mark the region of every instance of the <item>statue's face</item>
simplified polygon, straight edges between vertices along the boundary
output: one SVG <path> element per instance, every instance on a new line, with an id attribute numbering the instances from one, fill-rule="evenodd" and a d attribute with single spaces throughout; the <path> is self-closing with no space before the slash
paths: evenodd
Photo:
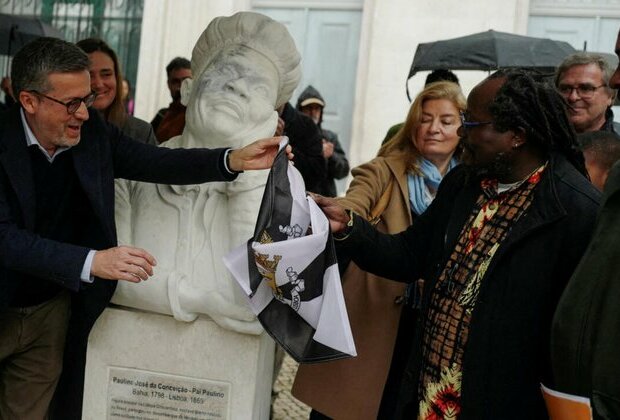
<path id="1" fill-rule="evenodd" d="M 187 123 L 195 133 L 209 133 L 227 136 L 236 135 L 266 122 L 274 113 L 278 87 L 278 75 L 275 66 L 260 53 L 243 46 L 237 46 L 223 50 L 203 72 L 194 83 L 187 111 Z"/>

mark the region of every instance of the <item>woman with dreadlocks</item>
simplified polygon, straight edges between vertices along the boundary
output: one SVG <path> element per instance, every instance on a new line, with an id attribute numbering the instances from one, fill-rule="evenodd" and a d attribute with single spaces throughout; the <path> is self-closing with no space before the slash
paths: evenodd
<path id="1" fill-rule="evenodd" d="M 468 98 L 467 113 L 462 116 L 461 134 L 466 148 L 466 164 L 456 168 L 445 177 L 432 204 L 406 231 L 395 235 L 379 233 L 361 217 L 325 197 L 316 200 L 328 217 L 338 243 L 337 253 L 349 255 L 363 269 L 383 277 L 406 282 L 424 278 L 423 296 L 411 354 L 395 405 L 385 396 L 379 418 L 466 419 L 545 419 L 547 415 L 539 383 L 550 383 L 549 334 L 551 318 L 559 297 L 586 246 L 592 231 L 600 193 L 587 181 L 582 157 L 576 152 L 575 134 L 569 123 L 562 99 L 553 88 L 520 72 L 494 75 L 474 88 Z"/>

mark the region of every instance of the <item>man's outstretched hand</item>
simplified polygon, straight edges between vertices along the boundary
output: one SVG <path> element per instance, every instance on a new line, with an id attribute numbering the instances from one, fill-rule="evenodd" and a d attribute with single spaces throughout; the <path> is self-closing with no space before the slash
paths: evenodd
<path id="1" fill-rule="evenodd" d="M 155 258 L 145 250 L 138 248 L 127 246 L 118 246 L 107 250 L 97 251 L 94 256 L 91 268 L 91 274 L 104 279 L 115 280 L 123 280 L 137 283 L 141 281 L 146 280 L 153 275 L 153 268 L 156 264 Z"/>
<path id="2" fill-rule="evenodd" d="M 236 172 L 248 170 L 266 169 L 270 169 L 277 154 L 279 144 L 284 137 L 274 137 L 270 138 L 258 140 L 240 149 L 232 150 L 229 155 L 229 169 Z M 291 146 L 287 144 L 286 149 L 289 161 L 293 158 Z"/>
<path id="3" fill-rule="evenodd" d="M 326 197 L 313 193 L 309 193 L 318 206 L 319 206 L 328 219 L 332 233 L 338 233 L 344 230 L 350 219 L 349 216 L 343 207 L 333 198 Z"/>

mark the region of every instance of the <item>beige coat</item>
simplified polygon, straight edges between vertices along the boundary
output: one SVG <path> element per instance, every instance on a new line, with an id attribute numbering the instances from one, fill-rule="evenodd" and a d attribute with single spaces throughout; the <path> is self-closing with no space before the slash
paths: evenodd
<path id="1" fill-rule="evenodd" d="M 330 362 L 300 365 L 292 391 L 294 396 L 323 414 L 338 420 L 345 419 L 359 420 L 376 418 L 389 369 L 398 328 L 401 306 L 395 303 L 395 299 L 404 294 L 405 284 L 379 278 L 363 271 L 351 262 L 343 278 L 343 288 L 345 300 L 358 355 L 354 358 Z M 344 198 L 339 199 L 342 205 L 367 218 L 391 180 L 396 179 L 389 202 L 377 226 L 380 231 L 391 233 L 401 232 L 412 223 L 404 161 L 394 157 L 379 157 L 352 170 L 354 178 Z"/>

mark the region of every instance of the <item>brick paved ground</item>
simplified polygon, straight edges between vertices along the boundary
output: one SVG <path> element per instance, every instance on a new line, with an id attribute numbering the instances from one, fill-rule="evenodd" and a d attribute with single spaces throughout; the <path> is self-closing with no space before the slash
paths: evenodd
<path id="1" fill-rule="evenodd" d="M 274 385 L 274 398 L 272 404 L 272 420 L 297 420 L 308 419 L 310 408 L 294 398 L 290 393 L 291 389 L 298 365 L 290 356 L 285 355 L 278 377 Z"/>

